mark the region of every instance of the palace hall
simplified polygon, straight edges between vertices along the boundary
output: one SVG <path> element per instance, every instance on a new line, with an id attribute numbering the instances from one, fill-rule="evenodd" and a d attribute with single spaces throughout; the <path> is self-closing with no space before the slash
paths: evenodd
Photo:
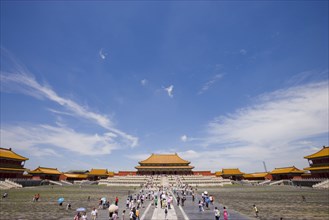
<path id="1" fill-rule="evenodd" d="M 139 166 L 134 167 L 139 171 L 137 171 L 137 175 L 158 175 L 162 174 L 177 175 L 193 175 L 193 171 L 191 170 L 195 167 L 189 165 L 191 161 L 187 161 L 178 156 L 176 152 L 175 154 L 152 154 L 150 157 L 145 160 L 139 162 Z"/>

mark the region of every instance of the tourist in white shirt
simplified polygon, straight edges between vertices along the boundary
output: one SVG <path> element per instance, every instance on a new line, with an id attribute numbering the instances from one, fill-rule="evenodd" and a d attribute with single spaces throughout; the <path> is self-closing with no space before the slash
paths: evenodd
<path id="1" fill-rule="evenodd" d="M 96 220 L 97 216 L 98 216 L 98 212 L 96 208 L 95 209 L 95 206 L 91 212 L 91 218 L 92 220 Z"/>

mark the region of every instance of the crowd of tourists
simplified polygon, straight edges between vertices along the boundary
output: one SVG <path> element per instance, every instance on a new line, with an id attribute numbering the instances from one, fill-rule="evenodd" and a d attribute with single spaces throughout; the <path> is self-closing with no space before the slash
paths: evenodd
<path id="1" fill-rule="evenodd" d="M 100 210 L 108 211 L 109 220 L 140 220 L 141 216 L 141 210 L 145 207 L 145 203 L 151 203 L 153 210 L 158 209 L 162 209 L 164 214 L 164 218 L 167 219 L 169 210 L 173 209 L 174 206 L 178 207 L 181 206 L 184 210 L 185 202 L 188 201 L 189 206 L 191 205 L 195 207 L 201 215 L 209 216 L 212 212 L 215 220 L 228 220 L 230 217 L 227 207 L 223 206 L 221 210 L 217 204 L 216 206 L 214 196 L 205 191 L 200 194 L 197 193 L 197 189 L 187 185 L 183 184 L 178 180 L 175 184 L 165 186 L 154 184 L 151 178 L 139 192 L 129 194 L 126 198 L 126 200 L 121 202 L 122 206 L 120 208 L 120 217 L 119 214 L 119 198 L 117 197 L 112 201 L 106 200 L 105 197 L 98 199 L 98 204 L 92 210 L 89 215 L 92 220 L 97 220 Z M 84 212 L 77 212 L 73 220 L 87 220 L 88 218 L 87 212 L 83 211 Z M 258 210 L 255 204 L 252 208 L 255 214 L 255 217 L 258 217 Z M 91 199 L 88 196 L 88 201 Z M 218 198 L 216 200 L 218 203 Z"/>

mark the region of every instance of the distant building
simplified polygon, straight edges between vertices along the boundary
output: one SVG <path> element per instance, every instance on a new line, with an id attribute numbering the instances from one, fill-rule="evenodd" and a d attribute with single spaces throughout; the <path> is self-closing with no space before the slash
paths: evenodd
<path id="1" fill-rule="evenodd" d="M 91 169 L 90 172 L 87 173 L 88 176 L 88 180 L 97 181 L 95 180 L 106 179 L 111 175 L 112 176 L 114 176 L 114 173 L 112 172 L 110 172 L 106 169 Z"/>
<path id="2" fill-rule="evenodd" d="M 242 172 L 237 168 L 233 168 L 229 169 L 222 169 L 222 170 L 215 173 L 215 174 L 217 177 L 221 177 L 225 179 L 239 180 L 243 179 L 243 175 L 246 174 Z"/>
<path id="3" fill-rule="evenodd" d="M 63 180 L 71 182 L 85 180 L 87 180 L 88 176 L 87 173 L 90 171 L 86 170 L 71 170 L 67 172 L 61 174 L 60 179 L 61 180 Z"/>
<path id="4" fill-rule="evenodd" d="M 243 175 L 243 179 L 250 180 L 265 180 L 272 179 L 271 173 L 270 175 L 268 172 L 258 172 L 260 173 L 255 173 L 245 174 Z"/>
<path id="5" fill-rule="evenodd" d="M 28 158 L 22 156 L 14 152 L 13 152 L 11 148 L 8 149 L 4 148 L 0 148 L 0 178 L 23 178 L 23 174 L 26 169 L 24 168 L 25 162 Z"/>
<path id="6" fill-rule="evenodd" d="M 60 178 L 60 180 L 63 180 L 71 182 L 76 181 L 87 180 L 88 176 L 87 174 L 81 174 L 67 173 L 63 173 Z"/>
<path id="7" fill-rule="evenodd" d="M 175 175 L 193 175 L 193 171 L 191 170 L 195 167 L 189 165 L 190 163 L 189 161 L 185 160 L 180 157 L 179 157 L 176 152 L 175 154 L 153 154 L 148 158 L 145 160 L 139 162 L 140 166 L 138 166 L 134 167 L 138 170 L 137 173 L 139 175 L 158 175 L 162 174 Z"/>
<path id="8" fill-rule="evenodd" d="M 309 177 L 316 178 L 329 178 L 329 147 L 327 146 L 328 147 L 323 146 L 323 148 L 317 152 L 313 154 L 303 157 L 308 160 L 310 167 L 304 168 L 304 170 L 307 170 L 311 172 L 311 176 Z"/>
<path id="9" fill-rule="evenodd" d="M 32 175 L 32 179 L 36 179 L 47 180 L 59 181 L 60 180 L 60 176 L 62 173 L 57 168 L 53 168 L 41 167 L 39 165 L 39 167 L 32 171 L 29 171 L 29 174 Z"/>
<path id="10" fill-rule="evenodd" d="M 290 167 L 275 168 L 272 172 L 269 173 L 272 175 L 272 179 L 275 180 L 293 179 L 298 179 L 303 177 L 300 176 L 305 173 L 304 171 L 299 169 L 294 166 Z"/>

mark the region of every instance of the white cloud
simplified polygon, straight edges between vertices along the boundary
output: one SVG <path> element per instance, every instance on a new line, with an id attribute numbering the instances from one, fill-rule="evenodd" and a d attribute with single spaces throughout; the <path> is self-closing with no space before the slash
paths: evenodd
<path id="1" fill-rule="evenodd" d="M 242 55 L 246 55 L 247 53 L 248 52 L 244 49 L 242 49 L 238 52 Z"/>
<path id="2" fill-rule="evenodd" d="M 133 147 L 138 144 L 138 138 L 128 134 L 115 128 L 111 120 L 105 115 L 101 114 L 88 110 L 88 108 L 80 105 L 74 101 L 70 99 L 64 98 L 58 95 L 51 87 L 47 85 L 43 85 L 37 82 L 33 75 L 23 68 L 18 66 L 16 72 L 12 73 L 5 72 L 1 72 L 0 79 L 2 84 L 1 89 L 8 89 L 20 92 L 34 97 L 40 99 L 46 99 L 54 102 L 58 104 L 70 112 L 67 115 L 71 114 L 72 116 L 86 119 L 122 137 L 125 142 Z M 58 113 L 63 114 L 63 112 L 57 111 Z M 57 113 L 53 109 L 52 112 Z"/>
<path id="3" fill-rule="evenodd" d="M 311 150 L 315 146 L 310 144 L 310 140 L 319 137 L 328 136 L 329 128 L 328 122 L 329 104 L 328 81 L 324 81 L 280 90 L 260 96 L 255 104 L 237 111 L 226 116 L 221 116 L 210 122 L 206 132 L 207 134 L 200 143 L 204 148 L 206 154 L 209 159 L 219 160 L 223 165 L 227 166 L 243 167 L 252 169 L 254 162 L 258 161 L 260 168 L 262 159 L 268 161 L 273 167 L 288 166 L 299 164 L 301 166 L 307 162 L 302 157 L 313 152 L 305 149 Z M 318 140 L 313 142 L 316 146 L 328 145 L 328 143 L 322 143 Z M 204 159 L 200 159 L 198 163 L 203 166 Z M 212 148 L 217 149 L 212 151 L 207 148 Z M 327 137 L 324 141 L 328 142 Z"/>
<path id="4" fill-rule="evenodd" d="M 104 48 L 100 49 L 99 54 L 100 58 L 104 60 L 105 60 L 107 55 L 103 50 L 103 49 Z"/>
<path id="5" fill-rule="evenodd" d="M 247 142 L 266 145 L 284 141 L 286 143 L 300 139 L 328 132 L 328 123 L 322 123 L 328 120 L 328 81 L 320 83 L 315 83 L 307 85 L 290 88 L 291 89 L 281 90 L 261 96 L 256 104 L 247 108 L 241 109 L 230 115 L 218 118 L 213 121 L 209 124 L 209 133 L 208 144 L 231 142 Z"/>
<path id="6" fill-rule="evenodd" d="M 148 80 L 147 79 L 143 79 L 142 81 L 141 79 L 141 84 L 142 86 L 146 86 L 148 84 Z"/>
<path id="7" fill-rule="evenodd" d="M 174 86 L 172 85 L 168 86 L 170 87 L 164 88 L 164 89 L 168 94 L 169 97 L 173 98 L 173 90 Z"/>
<path id="8" fill-rule="evenodd" d="M 36 156 L 59 156 L 51 147 L 60 148 L 82 155 L 99 155 L 110 154 L 112 150 L 116 149 L 120 147 L 115 135 L 110 133 L 98 134 L 93 134 L 79 133 L 72 129 L 64 126 L 36 125 L 27 124 L 25 125 L 1 125 L 1 146 L 15 146 L 15 148 L 29 151 L 29 154 Z"/>
<path id="9" fill-rule="evenodd" d="M 184 159 L 191 161 L 191 165 L 196 167 L 194 170 L 208 170 L 217 171 L 223 168 L 239 168 L 244 172 L 260 172 L 264 171 L 263 161 L 265 161 L 268 171 L 270 171 L 277 167 L 293 166 L 302 169 L 308 166 L 307 160 L 302 158 L 317 151 L 324 145 L 328 145 L 329 97 L 328 81 L 324 81 L 280 90 L 260 96 L 251 106 L 240 109 L 233 113 L 226 116 L 222 116 L 215 119 L 208 124 L 204 137 L 196 138 L 192 138 L 182 135 L 181 140 L 188 140 L 190 145 L 197 146 L 185 151 L 176 152 Z M 134 155 L 141 160 L 148 158 L 148 154 Z M 153 153 L 168 153 L 159 151 Z M 174 151 L 170 151 L 169 153 L 175 153 Z"/>
<path id="10" fill-rule="evenodd" d="M 186 142 L 188 139 L 187 135 L 182 135 L 180 139 L 182 140 L 180 141 Z"/>
<path id="11" fill-rule="evenodd" d="M 199 95 L 204 93 L 206 91 L 214 84 L 224 76 L 224 74 L 216 74 L 210 81 L 206 82 L 198 93 Z"/>

